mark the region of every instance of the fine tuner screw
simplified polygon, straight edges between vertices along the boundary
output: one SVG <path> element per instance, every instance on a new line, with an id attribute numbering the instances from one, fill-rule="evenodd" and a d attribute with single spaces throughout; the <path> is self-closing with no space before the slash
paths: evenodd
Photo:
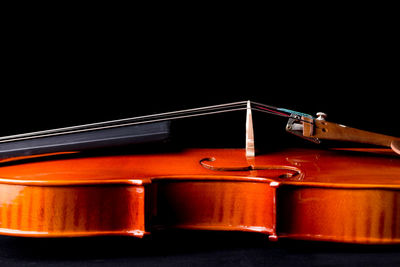
<path id="1" fill-rule="evenodd" d="M 318 116 L 316 120 L 325 121 L 325 119 L 327 116 L 327 114 L 322 112 L 319 112 L 315 114 Z"/>

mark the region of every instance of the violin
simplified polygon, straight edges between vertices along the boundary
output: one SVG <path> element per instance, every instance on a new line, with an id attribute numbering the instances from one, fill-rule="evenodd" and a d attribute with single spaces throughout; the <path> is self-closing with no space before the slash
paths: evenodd
<path id="1" fill-rule="evenodd" d="M 308 114 L 249 101 L 238 102 L 56 129 L 9 136 L 0 138 L 0 234 L 27 237 L 70 237 L 112 235 L 143 237 L 157 231 L 170 230 L 243 231 L 264 234 L 274 241 L 283 238 L 306 240 L 369 244 L 400 244 L 400 138 L 364 131 L 327 121 L 325 113 L 318 113 L 316 117 Z M 143 153 L 143 148 L 169 141 L 170 125 L 173 120 L 235 111 L 246 111 L 245 148 L 186 148 L 180 151 L 160 151 Z M 370 144 L 381 147 L 330 149 L 288 148 L 267 153 L 259 153 L 255 146 L 252 111 L 276 115 L 287 119 L 286 131 L 318 144 L 324 139 Z M 110 148 L 130 146 L 130 153 L 96 153 L 100 148 L 106 151 Z M 140 145 L 141 149 L 135 150 L 135 145 Z"/>

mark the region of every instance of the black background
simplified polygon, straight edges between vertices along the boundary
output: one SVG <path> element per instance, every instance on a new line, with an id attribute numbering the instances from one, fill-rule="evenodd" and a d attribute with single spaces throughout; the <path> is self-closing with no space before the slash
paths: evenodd
<path id="1" fill-rule="evenodd" d="M 303 21 L 282 21 L 277 25 L 257 20 L 227 25 L 218 20 L 212 23 L 200 22 L 187 25 L 182 21 L 174 21 L 169 24 L 123 25 L 124 21 L 114 24 L 93 26 L 63 22 L 51 27 L 47 21 L 33 25 L 24 24 L 9 34 L 3 54 L 2 85 L 1 105 L 2 109 L 2 124 L 0 135 L 5 135 L 121 118 L 250 99 L 254 101 L 313 114 L 319 111 L 328 112 L 329 120 L 355 127 L 400 136 L 397 120 L 398 106 L 398 54 L 396 38 L 390 27 L 390 22 L 378 24 L 374 21 L 361 26 L 357 20 L 331 20 L 323 23 L 307 19 Z M 221 120 L 209 121 L 210 128 L 219 124 Z"/>
<path id="2" fill-rule="evenodd" d="M 228 8 L 213 14 L 187 12 L 182 16 L 160 16 L 149 11 L 142 17 L 136 13 L 113 16 L 87 9 L 87 13 L 62 15 L 55 11 L 50 17 L 36 16 L 29 20 L 11 19 L 3 35 L 1 83 L 1 121 L 0 136 L 73 125 L 250 99 L 259 102 L 312 114 L 319 111 L 327 112 L 329 120 L 355 127 L 400 137 L 398 120 L 399 58 L 397 35 L 391 15 L 376 11 L 380 16 L 357 7 L 348 12 L 342 9 L 329 12 L 325 7 L 316 12 L 299 13 L 295 11 L 265 9 L 265 13 L 253 11 L 234 12 Z M 22 264 L 109 265 L 189 266 L 218 265 L 248 266 L 259 265 L 375 265 L 379 263 L 398 265 L 400 260 L 396 247 L 372 247 L 296 242 L 269 243 L 265 238 L 255 235 L 195 234 L 174 236 L 163 236 L 144 241 L 119 238 L 96 238 L 49 240 L 24 239 L 9 237 L 0 237 L 0 262 L 9 266 Z M 242 146 L 244 139 L 244 115 L 224 115 L 178 122 L 176 140 L 186 146 Z M 258 114 L 255 120 L 256 143 L 259 147 L 300 146 L 311 146 L 284 132 L 285 121 Z"/>

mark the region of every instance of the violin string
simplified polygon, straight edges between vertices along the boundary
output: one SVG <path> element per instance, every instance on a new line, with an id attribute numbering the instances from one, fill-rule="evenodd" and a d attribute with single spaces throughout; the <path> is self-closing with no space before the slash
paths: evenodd
<path id="1" fill-rule="evenodd" d="M 149 123 L 159 122 L 169 120 L 179 119 L 200 116 L 237 111 L 247 109 L 247 101 L 242 101 L 238 102 L 235 102 L 196 108 L 182 110 L 149 115 L 141 116 L 130 118 L 109 121 L 75 126 L 61 128 L 35 132 L 28 133 L 9 136 L 4 137 L 0 137 L 0 143 L 15 141 L 38 138 L 60 135 L 90 131 L 112 128 L 135 125 Z M 290 115 L 277 111 L 278 108 L 254 102 L 251 102 L 251 109 L 254 110 L 270 114 L 286 117 L 290 117 Z"/>
<path id="2" fill-rule="evenodd" d="M 136 117 L 118 120 L 74 126 L 42 131 L 3 137 L 0 138 L 0 143 L 21 140 L 53 136 L 58 135 L 82 132 L 111 128 L 121 127 L 126 126 L 170 120 L 200 116 L 242 110 L 246 110 L 245 101 L 238 102 L 191 109 L 163 113 Z"/>
<path id="3" fill-rule="evenodd" d="M 293 112 L 294 112 L 296 111 L 291 111 L 287 109 L 282 109 L 272 106 L 259 103 L 251 101 L 252 105 L 255 104 L 254 107 L 259 108 L 258 111 L 284 117 L 291 117 Z M 301 118 L 297 118 L 299 121 L 310 124 L 313 124 L 313 121 L 311 121 L 305 120 Z M 297 114 L 301 114 L 303 113 L 296 112 Z M 305 114 L 307 116 L 311 116 L 306 114 Z"/>
<path id="4" fill-rule="evenodd" d="M 113 124 L 118 125 L 118 123 L 125 123 L 130 121 L 143 120 L 149 118 L 154 118 L 166 116 L 171 116 L 176 114 L 202 111 L 203 110 L 218 109 L 226 107 L 240 105 L 244 105 L 247 101 L 242 101 L 240 102 L 236 102 L 211 106 L 196 108 L 182 110 L 149 115 L 139 116 L 131 118 L 120 119 L 103 122 L 93 123 L 75 126 L 66 127 L 60 128 L 41 131 L 27 133 L 14 135 L 6 137 L 0 137 L 0 141 L 10 138 L 26 137 L 31 136 L 52 133 L 66 131 L 82 129 L 88 129 L 102 126 L 111 125 Z"/>
<path id="5" fill-rule="evenodd" d="M 290 117 L 290 115 L 282 113 L 283 112 L 274 111 L 268 108 L 262 107 L 255 107 L 260 111 L 268 111 L 266 112 L 270 113 L 280 116 L 286 117 Z"/>

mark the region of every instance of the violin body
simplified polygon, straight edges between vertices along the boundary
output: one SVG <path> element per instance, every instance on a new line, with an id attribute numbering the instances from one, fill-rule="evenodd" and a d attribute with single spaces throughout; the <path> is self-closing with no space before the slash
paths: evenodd
<path id="1" fill-rule="evenodd" d="M 372 244 L 385 244 L 400 243 L 400 159 L 389 149 L 371 149 L 339 151 L 330 150 L 293 149 L 258 155 L 250 160 L 243 149 L 189 149 L 180 152 L 97 156 L 50 157 L 46 160 L 34 160 L 13 164 L 4 163 L 0 168 L 0 234 L 30 237 L 65 237 L 107 235 L 122 235 L 142 237 L 156 231 L 175 229 L 259 232 L 267 235 L 272 241 L 282 238 Z"/>

